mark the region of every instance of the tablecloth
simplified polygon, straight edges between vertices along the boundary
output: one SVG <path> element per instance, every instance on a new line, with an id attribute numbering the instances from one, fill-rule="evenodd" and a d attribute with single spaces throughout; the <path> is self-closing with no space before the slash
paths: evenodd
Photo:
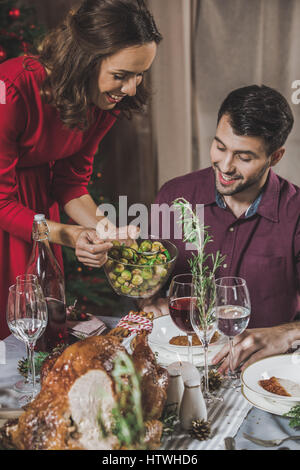
<path id="1" fill-rule="evenodd" d="M 266 449 L 250 442 L 243 437 L 243 432 L 265 439 L 273 439 L 297 434 L 297 431 L 290 428 L 288 419 L 283 417 L 270 414 L 252 407 L 241 394 L 239 389 L 231 391 L 229 390 L 221 390 L 220 393 L 224 398 L 223 402 L 213 409 L 209 410 L 208 417 L 212 424 L 212 438 L 206 441 L 200 442 L 179 431 L 172 436 L 163 440 L 162 449 L 219 450 L 224 450 L 224 437 L 230 436 L 236 438 L 236 444 L 237 450 L 246 449 L 264 450 Z M 9 336 L 5 341 L 5 361 L 0 361 L 0 388 L 12 387 L 15 382 L 20 379 L 17 369 L 18 360 L 25 356 L 25 345 L 12 336 Z M 100 317 L 106 324 L 111 329 L 118 323 L 119 319 L 115 317 Z M 294 450 L 300 450 L 300 442 L 287 441 L 284 445 Z"/>

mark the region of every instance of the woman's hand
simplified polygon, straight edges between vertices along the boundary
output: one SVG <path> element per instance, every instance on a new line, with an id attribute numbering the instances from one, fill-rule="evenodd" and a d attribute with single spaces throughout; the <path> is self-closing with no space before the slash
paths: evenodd
<path id="1" fill-rule="evenodd" d="M 97 268 L 102 267 L 106 263 L 108 250 L 113 246 L 111 242 L 105 241 L 100 240 L 95 230 L 91 229 L 82 229 L 76 239 L 75 244 L 75 253 L 79 261 L 85 265 L 93 268 Z"/>
<path id="2" fill-rule="evenodd" d="M 242 370 L 249 366 L 251 364 L 265 357 L 274 355 L 284 353 L 292 346 L 293 342 L 297 336 L 296 331 L 299 335 L 299 326 L 297 327 L 295 323 L 292 323 L 269 328 L 249 329 L 234 339 L 234 362 L 233 366 L 235 369 L 243 363 Z M 227 344 L 212 360 L 212 364 L 217 364 L 223 361 L 218 370 L 221 374 L 226 373 L 229 368 L 229 347 Z"/>
<path id="3" fill-rule="evenodd" d="M 108 258 L 108 252 L 112 247 L 113 245 L 110 240 L 119 240 L 125 243 L 137 237 L 139 233 L 139 229 L 134 226 L 123 227 L 119 229 L 113 226 L 110 233 L 111 237 L 103 240 L 100 239 L 96 231 L 92 229 L 81 229 L 79 233 L 76 231 L 77 235 L 75 243 L 75 253 L 79 261 L 85 265 L 90 267 L 97 268 L 102 267 L 106 262 Z"/>
<path id="4" fill-rule="evenodd" d="M 102 218 L 97 224 L 96 231 L 98 235 L 101 240 L 118 240 L 126 244 L 135 239 L 139 236 L 140 232 L 139 228 L 133 225 L 126 226 L 118 228 L 110 222 L 108 218 Z"/>

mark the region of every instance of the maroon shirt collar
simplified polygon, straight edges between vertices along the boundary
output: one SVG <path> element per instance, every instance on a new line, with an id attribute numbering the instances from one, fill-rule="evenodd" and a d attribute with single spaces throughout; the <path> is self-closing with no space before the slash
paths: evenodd
<path id="1" fill-rule="evenodd" d="M 266 182 L 263 196 L 257 212 L 262 216 L 272 221 L 272 222 L 279 223 L 279 206 L 280 184 L 279 179 L 272 169 L 271 169 L 268 176 L 267 182 Z"/>
<path id="2" fill-rule="evenodd" d="M 268 178 L 263 191 L 263 195 L 257 211 L 258 214 L 276 223 L 279 221 L 279 205 L 280 183 L 278 178 L 271 168 L 269 172 Z M 211 166 L 209 175 L 207 180 L 207 184 L 206 193 L 204 198 L 202 198 L 202 203 L 205 205 L 216 204 L 215 174 L 213 169 Z"/>

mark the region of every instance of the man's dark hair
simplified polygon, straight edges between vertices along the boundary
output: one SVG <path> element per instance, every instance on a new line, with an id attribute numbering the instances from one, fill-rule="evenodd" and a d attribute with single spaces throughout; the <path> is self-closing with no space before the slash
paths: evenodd
<path id="1" fill-rule="evenodd" d="M 220 108 L 218 115 L 218 125 L 223 115 L 228 115 L 230 119 L 230 123 L 235 134 L 240 136 L 263 137 L 266 147 L 266 151 L 268 156 L 283 146 L 293 127 L 294 121 L 292 111 L 286 99 L 277 91 L 264 85 L 262 86 L 252 85 L 235 90 L 230 93 L 224 101 Z"/>

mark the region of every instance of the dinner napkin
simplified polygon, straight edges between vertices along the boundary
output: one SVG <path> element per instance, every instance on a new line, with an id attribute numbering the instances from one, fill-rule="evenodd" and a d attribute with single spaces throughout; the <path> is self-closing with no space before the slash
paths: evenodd
<path id="1" fill-rule="evenodd" d="M 67 321 L 67 326 L 69 331 L 72 335 L 86 338 L 92 336 L 97 336 L 102 334 L 107 328 L 104 322 L 94 315 L 90 315 L 89 320 L 85 321 Z"/>

